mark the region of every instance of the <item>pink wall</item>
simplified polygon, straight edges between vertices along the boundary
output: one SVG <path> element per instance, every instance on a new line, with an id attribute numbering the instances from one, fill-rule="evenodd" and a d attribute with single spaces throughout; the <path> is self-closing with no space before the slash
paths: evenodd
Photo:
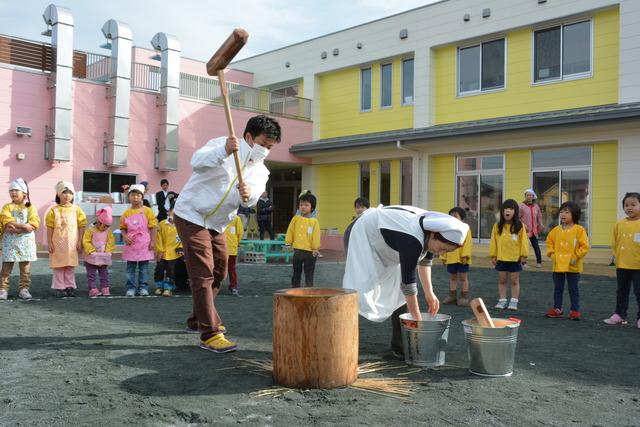
<path id="1" fill-rule="evenodd" d="M 3 160 L 0 170 L 0 185 L 20 176 L 29 182 L 32 199 L 43 219 L 55 196 L 54 185 L 60 180 L 71 180 L 78 191 L 82 189 L 83 170 L 110 171 L 102 162 L 102 151 L 104 134 L 108 128 L 109 103 L 105 97 L 106 85 L 74 80 L 72 151 L 71 162 L 54 164 L 44 159 L 44 128 L 50 123 L 49 114 L 50 94 L 46 87 L 47 75 L 9 69 L 0 67 L 0 155 Z M 227 131 L 223 108 L 213 104 L 185 99 L 180 99 L 180 146 L 178 172 L 160 172 L 153 167 L 155 143 L 159 130 L 159 110 L 156 106 L 156 93 L 131 91 L 128 166 L 123 168 L 111 168 L 112 172 L 137 174 L 139 180 L 149 180 L 152 192 L 159 191 L 159 182 L 163 177 L 169 180 L 172 189 L 179 191 L 191 174 L 190 161 L 193 152 L 214 137 L 225 135 Z M 291 155 L 288 150 L 291 145 L 311 140 L 312 122 L 276 117 L 283 129 L 283 140 L 271 152 L 269 160 L 300 165 L 309 164 L 308 160 Z M 259 113 L 241 110 L 232 110 L 236 133 L 241 136 L 247 119 Z M 33 137 L 18 137 L 15 133 L 15 126 L 28 126 L 33 128 Z M 38 241 L 43 244 L 46 240 L 44 224 L 39 232 Z M 8 192 L 0 199 L 0 205 L 9 202 Z M 26 160 L 15 160 L 18 152 L 26 154 Z"/>
<path id="2" fill-rule="evenodd" d="M 181 72 L 189 74 L 210 77 L 207 73 L 206 68 L 206 62 L 203 62 L 187 58 L 181 58 Z M 253 86 L 253 73 L 239 70 L 229 69 L 225 69 L 225 76 L 228 82 L 231 82 L 246 86 Z M 138 47 L 134 47 L 132 50 L 132 61 L 154 66 L 161 66 L 160 61 L 149 59 L 157 53 L 149 49 Z"/>

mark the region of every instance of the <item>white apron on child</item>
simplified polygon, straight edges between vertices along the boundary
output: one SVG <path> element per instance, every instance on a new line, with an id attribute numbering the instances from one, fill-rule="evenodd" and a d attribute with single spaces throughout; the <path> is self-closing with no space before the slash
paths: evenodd
<path id="1" fill-rule="evenodd" d="M 428 211 L 408 206 L 398 206 L 399 209 L 384 209 L 379 206 L 365 211 L 358 219 L 352 229 L 349 239 L 349 243 L 345 273 L 343 280 L 343 288 L 354 289 L 358 291 L 359 304 L 359 314 L 369 320 L 379 322 L 386 320 L 394 311 L 406 303 L 405 298 L 401 291 L 401 271 L 399 253 L 387 245 L 380 231 L 383 228 L 408 234 L 417 238 L 422 245 L 424 241 L 424 232 L 417 217 Z"/>
<path id="2" fill-rule="evenodd" d="M 78 253 L 77 249 L 78 235 L 77 208 L 74 204 L 73 209 L 60 209 L 57 207 L 53 207 L 54 215 L 54 226 L 52 238 L 54 253 L 49 255 L 49 263 L 51 268 L 58 268 L 70 266 L 74 267 L 78 265 Z"/>
<path id="3" fill-rule="evenodd" d="M 142 211 L 128 217 L 124 220 L 127 227 L 126 232 L 132 243 L 124 245 L 122 259 L 128 261 L 148 261 L 154 259 L 154 252 L 149 249 L 150 240 L 151 238 L 147 219 L 143 211 Z"/>
<path id="4" fill-rule="evenodd" d="M 98 266 L 112 265 L 112 254 L 108 252 L 105 252 L 108 236 L 109 230 L 100 231 L 96 229 L 92 235 L 92 244 L 96 250 L 96 251 L 90 254 L 84 256 L 86 262 L 93 265 Z"/>
<path id="5" fill-rule="evenodd" d="M 2 240 L 2 258 L 3 262 L 24 262 L 37 260 L 37 253 L 35 232 L 23 233 L 10 233 L 5 230 Z M 19 209 L 11 212 L 14 219 L 17 224 L 28 224 L 28 209 Z"/>

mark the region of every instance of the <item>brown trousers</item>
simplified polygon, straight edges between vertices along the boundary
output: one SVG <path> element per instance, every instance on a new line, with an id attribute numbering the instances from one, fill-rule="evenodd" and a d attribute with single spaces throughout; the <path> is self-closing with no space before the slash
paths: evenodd
<path id="1" fill-rule="evenodd" d="M 31 279 L 31 261 L 26 261 L 24 262 L 18 262 L 19 266 L 20 275 L 19 284 L 19 289 L 28 288 L 30 287 Z M 0 274 L 0 289 L 7 290 L 9 289 L 10 281 L 10 276 L 14 266 L 14 262 L 2 262 L 2 268 Z"/>
<path id="2" fill-rule="evenodd" d="M 201 339 L 205 340 L 216 334 L 221 323 L 220 317 L 215 307 L 215 298 L 218 294 L 221 283 L 227 275 L 227 252 L 225 235 L 192 223 L 174 215 L 174 220 L 178 234 L 183 245 L 185 262 L 190 281 L 192 293 L 193 309 L 187 321 L 188 328 L 200 330 Z"/>

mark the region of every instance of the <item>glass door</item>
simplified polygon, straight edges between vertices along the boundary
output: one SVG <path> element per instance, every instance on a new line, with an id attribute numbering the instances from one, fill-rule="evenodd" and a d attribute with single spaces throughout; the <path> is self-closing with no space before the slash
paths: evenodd
<path id="1" fill-rule="evenodd" d="M 503 199 L 503 175 L 480 175 L 480 235 L 473 234 L 482 239 L 490 239 L 493 226 L 499 219 L 500 209 Z"/>
<path id="2" fill-rule="evenodd" d="M 466 217 L 464 222 L 469 225 L 473 238 L 478 238 L 479 204 L 479 182 L 478 175 L 466 175 L 464 176 L 458 176 L 457 189 L 458 187 L 458 198 L 457 205 L 466 211 Z"/>

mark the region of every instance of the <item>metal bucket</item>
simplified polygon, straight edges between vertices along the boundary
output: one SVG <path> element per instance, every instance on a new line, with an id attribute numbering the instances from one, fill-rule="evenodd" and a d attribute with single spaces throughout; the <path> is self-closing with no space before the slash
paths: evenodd
<path id="1" fill-rule="evenodd" d="M 410 313 L 399 315 L 402 327 L 401 330 L 405 361 L 408 364 L 427 367 L 440 366 L 445 363 L 445 348 L 447 343 L 451 316 L 443 314 L 438 314 L 434 316 L 427 313 L 421 313 L 423 320 L 413 320 Z"/>
<path id="2" fill-rule="evenodd" d="M 484 376 L 510 376 L 513 372 L 519 323 L 508 319 L 493 319 L 497 328 L 487 328 L 479 326 L 474 318 L 462 322 L 464 330 L 468 356 L 470 364 L 469 371 L 474 374 Z"/>

